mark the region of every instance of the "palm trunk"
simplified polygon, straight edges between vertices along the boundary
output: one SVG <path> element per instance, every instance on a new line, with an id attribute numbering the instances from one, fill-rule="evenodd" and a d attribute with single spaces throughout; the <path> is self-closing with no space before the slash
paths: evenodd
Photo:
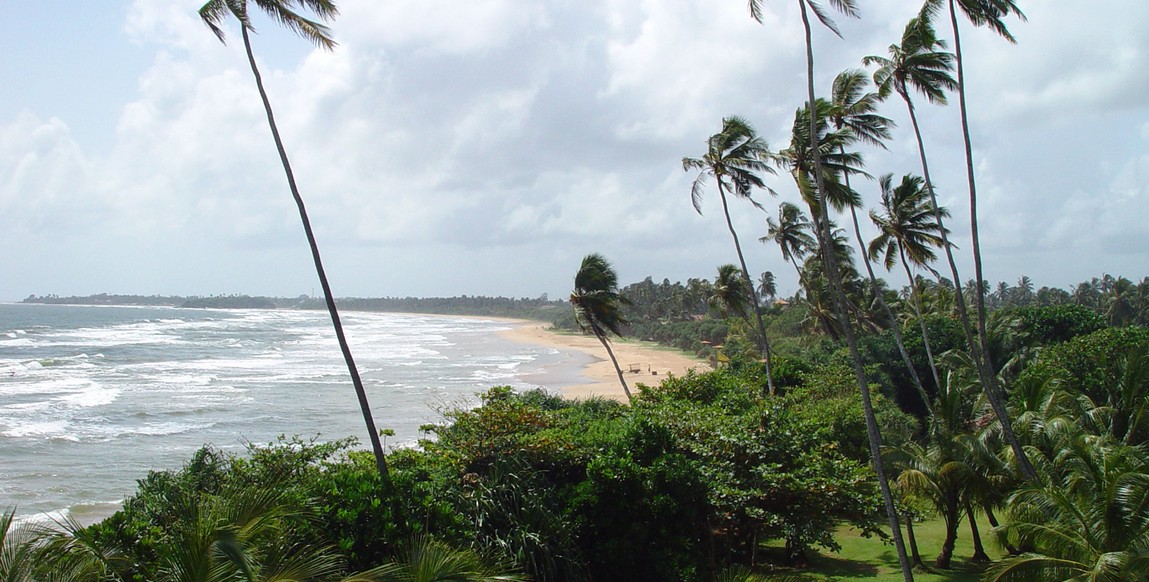
<path id="1" fill-rule="evenodd" d="M 958 504 L 956 498 L 947 501 L 944 508 L 943 517 L 945 524 L 946 534 L 940 551 L 936 559 L 935 564 L 938 568 L 945 569 L 950 569 L 952 557 L 956 542 L 957 532 L 959 524 L 959 517 Z"/>
<path id="2" fill-rule="evenodd" d="M 912 565 L 916 569 L 920 571 L 929 571 L 923 561 L 916 541 L 916 537 L 913 528 L 913 516 L 908 510 L 905 515 L 906 530 L 908 543 L 910 548 Z"/>
<path id="3" fill-rule="evenodd" d="M 627 397 L 629 402 L 633 402 L 633 398 L 614 353 L 610 346 L 610 342 L 606 338 L 604 333 L 595 326 L 593 330 L 596 336 L 606 350 L 616 370 L 616 373 Z"/>
<path id="4" fill-rule="evenodd" d="M 949 9 L 954 39 L 957 89 L 961 124 L 964 144 L 969 195 L 972 253 L 974 262 L 976 290 L 975 294 L 975 304 L 977 316 L 977 330 L 981 356 L 988 370 L 995 370 L 989 350 L 986 321 L 987 316 L 983 290 L 984 281 L 977 214 L 977 202 L 976 185 L 966 99 L 962 53 L 959 29 L 954 0 L 949 0 Z"/>
<path id="5" fill-rule="evenodd" d="M 894 541 L 905 582 L 912 582 L 913 575 L 902 536 L 897 513 L 881 456 L 881 438 L 860 354 L 852 328 L 846 315 L 845 298 L 838 279 L 838 270 L 832 247 L 832 234 L 829 228 L 829 202 L 826 198 L 826 190 L 818 143 L 816 101 L 814 87 L 814 64 L 810 24 L 805 0 L 798 0 L 804 27 L 807 63 L 808 112 L 810 123 L 810 148 L 814 164 L 815 182 L 818 192 L 821 220 L 819 231 L 826 269 L 838 315 L 843 324 L 844 333 L 850 352 L 863 406 L 872 462 L 884 502 L 891 532 Z"/>
<path id="6" fill-rule="evenodd" d="M 769 395 L 773 396 L 775 392 L 775 387 L 772 376 L 771 361 L 771 351 L 764 324 L 755 292 L 750 293 L 760 337 L 759 346 L 764 356 L 768 390 Z M 717 180 L 721 200 L 728 229 L 733 239 L 743 275 L 748 283 L 752 281 L 748 271 L 738 237 L 731 220 L 724 187 L 721 180 Z"/>
<path id="7" fill-rule="evenodd" d="M 984 548 L 977 523 L 976 522 L 975 515 L 972 504 L 967 501 L 965 505 L 969 523 L 971 530 L 972 541 L 974 550 L 971 558 L 971 562 L 978 563 L 985 563 L 991 561 Z"/>
<path id="8" fill-rule="evenodd" d="M 273 138 L 303 225 L 314 263 L 337 339 L 354 386 L 376 460 L 377 469 L 385 484 L 389 481 L 389 474 L 384 452 L 372 415 L 366 393 L 344 332 L 332 292 L 322 264 L 320 253 L 306 210 L 303 199 L 300 194 L 283 144 L 275 122 L 272 108 L 261 78 L 252 50 L 247 26 L 241 26 L 242 35 L 246 52 L 266 114 Z"/>
<path id="9" fill-rule="evenodd" d="M 867 250 L 863 242 L 856 210 L 853 206 L 850 206 L 851 215 L 855 233 L 875 298 L 879 303 L 884 313 L 891 322 L 891 329 L 900 355 L 911 377 L 912 382 L 920 397 L 929 417 L 934 417 L 932 405 L 905 347 L 897 320 L 883 297 L 871 264 Z M 844 176 L 846 188 L 850 189 L 848 173 Z"/>
<path id="10" fill-rule="evenodd" d="M 909 282 L 911 297 L 911 301 L 917 317 L 921 333 L 929 367 L 934 381 L 936 390 L 940 390 L 941 385 L 940 378 L 932 352 L 927 329 L 922 312 L 921 298 L 918 292 L 918 287 L 910 269 L 903 249 L 899 246 L 899 254 Z"/>
<path id="11" fill-rule="evenodd" d="M 944 249 L 956 287 L 955 298 L 959 316 L 970 353 L 987 399 L 1002 428 L 1003 436 L 1012 449 L 1021 475 L 1026 479 L 1032 481 L 1037 478 L 1037 473 L 1013 430 L 1005 403 L 1005 398 L 996 382 L 995 374 L 986 367 L 988 363 L 981 358 L 982 351 L 975 341 L 964 299 L 959 283 L 960 279 L 931 180 L 924 148 L 924 143 L 912 101 L 906 93 L 900 93 L 907 106 L 918 145 L 919 155 L 926 187 L 930 197 L 932 209 L 940 231 Z"/>

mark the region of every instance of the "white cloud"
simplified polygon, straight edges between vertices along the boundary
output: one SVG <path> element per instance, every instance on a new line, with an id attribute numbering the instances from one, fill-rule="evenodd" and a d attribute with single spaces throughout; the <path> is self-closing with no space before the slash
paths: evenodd
<path id="1" fill-rule="evenodd" d="M 745 115 L 776 148 L 786 145 L 793 114 L 806 98 L 802 25 L 792 3 L 766 2 L 766 24 L 754 23 L 742 2 L 491 1 L 479 2 L 343 0 L 333 28 L 340 47 L 325 53 L 261 20 L 253 43 L 283 138 L 327 260 L 348 284 L 339 292 L 357 295 L 563 292 L 581 255 L 600 250 L 614 261 L 624 279 L 713 276 L 714 266 L 735 258 L 715 194 L 710 192 L 701 218 L 692 209 L 682 156 L 699 156 L 724 115 Z M 172 0 L 132 0 L 123 29 L 151 64 L 136 75 L 135 97 L 114 107 L 120 112 L 112 147 L 85 152 L 70 133 L 69 120 L 0 111 L 0 242 L 36 253 L 48 246 L 28 241 L 67 238 L 96 251 L 148 265 L 156 281 L 116 271 L 123 282 L 224 292 L 306 293 L 312 276 L 298 220 L 234 24 L 223 47 L 189 7 Z M 1149 5 L 1126 0 L 1096 17 L 1096 7 L 1081 0 L 1032 6 L 1028 23 L 1011 23 L 1021 43 L 1013 47 L 987 33 L 963 28 L 982 209 L 980 215 L 990 277 L 1013 281 L 1023 269 L 1040 284 L 1066 284 L 1095 275 L 1099 265 L 1131 275 L 1147 261 L 1139 208 L 1144 208 L 1149 125 L 1146 55 Z M 916 8 L 891 0 L 865 5 L 861 21 L 838 17 L 845 41 L 815 26 L 818 90 L 866 54 L 883 54 Z M 955 106 L 922 108 L 922 121 L 940 195 L 951 210 L 954 239 L 969 250 L 964 167 Z M 773 270 L 785 292 L 794 275 L 774 248 L 758 245 L 765 215 L 736 200 L 731 210 L 754 271 Z M 883 110 L 901 124 L 890 152 L 865 152 L 873 174 L 921 172 L 903 104 L 890 101 Z M 73 290 L 36 286 L 32 259 L 24 261 L 28 282 L 0 281 L 0 297 Z M 76 266 L 94 291 L 111 290 L 109 279 Z M 767 179 L 788 201 L 796 199 L 786 177 Z M 873 184 L 859 185 L 871 207 L 877 197 Z M 779 202 L 759 195 L 772 212 Z M 100 99 L 100 86 L 84 98 Z"/>

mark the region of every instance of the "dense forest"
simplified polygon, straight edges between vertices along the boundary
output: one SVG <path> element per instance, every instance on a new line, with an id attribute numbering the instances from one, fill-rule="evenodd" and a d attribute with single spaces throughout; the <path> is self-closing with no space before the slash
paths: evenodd
<path id="1" fill-rule="evenodd" d="M 50 528 L 4 513 L 0 523 L 0 578 L 17 580 L 756 580 L 777 576 L 827 578 L 805 567 L 815 553 L 840 549 L 842 527 L 887 540 L 903 581 L 923 572 L 946 575 L 960 558 L 986 580 L 1149 580 L 1149 280 L 1106 275 L 1068 289 L 1036 288 L 1029 278 L 993 287 L 985 280 L 979 239 L 975 167 L 965 102 L 963 64 L 959 20 L 1014 41 L 1007 24 L 1025 20 L 1014 0 L 927 0 L 884 55 L 870 55 L 835 77 L 827 98 L 816 95 L 812 26 L 824 25 L 837 34 L 835 16 L 858 17 L 856 0 L 799 0 L 807 60 L 807 98 L 795 112 L 791 140 L 771 150 L 744 117 L 727 116 L 696 157 L 682 157 L 682 168 L 696 177 L 689 193 L 696 211 L 705 195 L 719 196 L 734 251 L 713 277 L 657 283 L 651 278 L 621 288 L 605 256 L 589 254 L 575 275 L 568 308 L 544 297 L 534 300 L 334 299 L 254 58 L 249 60 L 323 288 L 323 302 L 299 297 L 291 307 L 328 309 L 361 405 L 372 447 L 289 436 L 233 456 L 206 445 L 180 470 L 149 473 L 117 514 L 88 527 L 68 521 Z M 709 358 L 714 370 L 630 387 L 618 369 L 627 401 L 564 399 L 539 391 L 491 387 L 475 409 L 448 409 L 417 447 L 388 451 L 373 421 L 338 315 L 340 308 L 554 317 L 557 326 L 594 334 L 612 361 L 611 342 L 627 335 L 675 346 Z M 939 204 L 918 116 L 956 97 L 962 125 L 951 130 L 965 142 L 971 247 L 958 250 L 949 210 Z M 772 272 L 752 276 L 729 202 L 745 202 L 768 217 L 758 239 L 795 269 L 800 289 L 779 299 Z M 880 108 L 905 106 L 921 165 L 906 173 L 868 174 L 863 149 L 887 147 L 895 127 Z M 323 49 L 335 46 L 325 26 L 296 13 L 293 1 L 252 2 Z M 210 0 L 199 14 L 221 41 L 223 19 L 236 18 L 251 57 L 247 1 Z M 782 202 L 775 213 L 754 199 L 772 176 L 792 184 L 798 203 Z M 940 549 L 924 556 L 914 529 L 941 522 Z M 875 176 L 881 201 L 869 209 L 850 182 Z M 319 0 L 298 3 L 325 22 L 335 15 L 334 3 Z M 865 241 L 859 223 L 868 218 L 878 235 Z M 760 1 L 750 0 L 748 17 L 763 21 Z M 970 556 L 955 556 L 959 537 L 970 541 Z M 959 275 L 958 263 L 973 263 L 972 277 Z M 954 46 L 939 38 L 937 27 L 948 27 Z M 881 267 L 899 279 L 888 284 Z"/>

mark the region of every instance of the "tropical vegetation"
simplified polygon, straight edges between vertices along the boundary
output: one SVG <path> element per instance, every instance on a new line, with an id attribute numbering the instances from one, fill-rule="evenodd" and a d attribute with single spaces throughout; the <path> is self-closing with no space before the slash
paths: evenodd
<path id="1" fill-rule="evenodd" d="M 884 54 L 861 59 L 872 71 L 848 70 L 836 76 L 826 98 L 818 98 L 810 15 L 840 37 L 833 13 L 859 17 L 855 0 L 797 0 L 805 38 L 807 97 L 797 108 L 786 146 L 774 152 L 743 116 L 727 115 L 699 157 L 682 157 L 683 170 L 695 172 L 690 201 L 699 214 L 708 188 L 715 188 L 737 259 L 683 283 L 650 277 L 623 287 L 606 257 L 589 253 L 575 272 L 569 304 L 541 299 L 519 301 L 519 308 L 597 337 L 613 363 L 627 400 L 566 400 L 543 391 L 493 387 L 481 393 L 479 407 L 448 408 L 415 448 L 383 451 L 342 332 L 344 356 L 363 405 L 373 452 L 360 451 L 353 439 L 333 441 L 286 437 L 235 456 L 206 445 L 179 470 L 151 472 L 117 513 L 91 526 L 20 519 L 9 509 L 0 517 L 0 580 L 752 580 L 775 573 L 804 574 L 821 554 L 841 549 L 843 528 L 892 542 L 901 580 L 947 572 L 964 559 L 986 580 L 1149 580 L 1149 280 L 1105 275 L 1066 289 L 1039 287 L 1025 275 L 1014 284 L 984 282 L 977 226 L 977 201 L 957 13 L 1013 42 L 1004 18 L 1024 16 L 1013 0 L 927 0 Z M 951 209 L 940 207 L 915 96 L 942 106 L 955 91 L 961 107 L 975 279 L 962 282 L 947 220 Z M 222 20 L 236 19 L 337 332 L 339 316 L 252 51 L 248 1 L 211 0 L 199 14 L 222 41 Z M 677 347 L 709 360 L 713 370 L 630 384 L 611 347 L 630 337 Z M 797 274 L 798 290 L 786 297 L 771 271 L 750 274 L 755 250 L 742 247 L 729 197 L 750 202 L 740 210 L 765 214 L 758 240 L 777 249 Z M 251 3 L 322 48 L 333 46 L 325 22 L 337 13 L 328 0 L 261 0 Z M 909 116 L 919 167 L 867 172 L 863 148 L 883 148 L 899 137 L 880 109 L 896 94 Z M 515 301 L 457 298 L 449 300 L 344 299 L 341 305 L 367 309 L 515 309 Z M 792 191 L 773 216 L 753 197 L 758 190 L 782 196 Z M 864 241 L 859 221 L 868 194 L 879 202 L 867 212 L 877 236 Z M 936 554 L 924 555 L 919 534 L 927 524 L 939 531 Z M 934 27 L 947 6 L 956 54 Z M 875 263 L 906 277 L 892 286 L 873 269 Z M 750 1 L 750 16 L 763 23 L 761 1 Z M 297 298 L 291 307 L 316 308 L 311 298 Z M 877 174 L 877 188 L 857 189 Z M 838 227 L 848 212 L 853 231 Z"/>

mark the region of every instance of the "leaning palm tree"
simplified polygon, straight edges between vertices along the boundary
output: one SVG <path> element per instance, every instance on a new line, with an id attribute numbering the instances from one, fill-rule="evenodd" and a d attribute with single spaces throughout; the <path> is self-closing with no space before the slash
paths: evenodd
<path id="1" fill-rule="evenodd" d="M 787 202 L 780 203 L 777 223 L 772 217 L 767 216 L 768 235 L 759 239 L 763 243 L 772 242 L 778 245 L 784 260 L 792 264 L 796 271 L 799 283 L 803 288 L 807 287 L 800 265 L 810 250 L 816 248 L 817 242 L 809 233 L 812 227 L 812 223 L 797 205 Z"/>
<path id="2" fill-rule="evenodd" d="M 953 33 L 957 91 L 965 152 L 967 179 L 969 191 L 971 238 L 976 282 L 984 281 L 978 225 L 976 186 L 966 98 L 966 83 L 960 33 L 957 16 L 957 6 L 975 26 L 986 26 L 1011 43 L 1017 42 L 1002 19 L 1012 14 L 1024 21 L 1025 17 L 1014 0 L 927 0 L 924 11 L 927 16 L 935 14 L 943 1 L 947 3 Z M 990 354 L 986 325 L 987 316 L 983 289 L 974 294 L 977 317 L 977 327 L 981 356 L 989 370 L 995 369 Z"/>
<path id="3" fill-rule="evenodd" d="M 707 177 L 713 177 L 716 182 L 727 226 L 733 240 L 743 276 L 748 281 L 752 280 L 747 267 L 737 233 L 731 220 L 727 198 L 728 193 L 749 201 L 757 208 L 762 208 L 752 197 L 752 188 L 766 188 L 758 173 L 775 173 L 768 163 L 772 156 L 768 146 L 745 120 L 736 116 L 723 119 L 723 129 L 709 138 L 707 152 L 700 158 L 682 158 L 684 171 L 698 170 L 699 173 L 693 182 L 691 192 L 692 203 L 696 211 L 701 215 L 701 201 Z M 758 328 L 759 346 L 763 353 L 769 394 L 773 394 L 775 390 L 771 369 L 771 350 L 756 296 L 751 295 L 751 300 Z"/>
<path id="4" fill-rule="evenodd" d="M 813 180 L 817 189 L 815 197 L 824 199 L 820 206 L 821 227 L 818 231 L 828 277 L 835 300 L 836 312 L 843 325 L 862 402 L 865 416 L 872 463 L 878 479 L 904 579 L 912 582 L 912 571 L 898 524 L 897 512 L 881 458 L 881 438 L 857 341 L 847 317 L 846 298 L 838 279 L 838 270 L 831 248 L 832 235 L 829 224 L 828 204 L 829 196 L 819 154 L 814 156 Z M 812 11 L 822 24 L 841 37 L 841 33 L 833 20 L 821 5 L 816 0 L 798 0 L 804 30 L 807 70 L 807 108 L 809 112 L 809 143 L 811 152 L 819 152 L 817 102 L 814 87 L 814 57 L 810 22 L 808 11 Z M 848 17 L 858 17 L 857 0 L 830 0 L 831 6 Z M 749 7 L 752 17 L 762 23 L 761 0 L 749 0 Z"/>
<path id="5" fill-rule="evenodd" d="M 263 104 L 274 142 L 287 178 L 288 185 L 297 206 L 336 336 L 354 386 L 376 460 L 377 468 L 384 480 L 389 477 L 383 449 L 371 412 L 365 389 L 347 341 L 332 292 L 322 262 L 317 242 L 274 117 L 273 111 L 254 56 L 249 34 L 253 29 L 246 0 L 210 0 L 200 8 L 199 13 L 202 20 L 222 42 L 226 42 L 226 35 L 220 24 L 230 15 L 239 21 L 246 54 Z M 332 50 L 335 45 L 328 28 L 319 22 L 308 19 L 295 11 L 296 6 L 309 10 L 326 22 L 337 15 L 337 8 L 331 0 L 255 0 L 255 4 L 273 19 L 321 48 Z"/>
<path id="6" fill-rule="evenodd" d="M 893 121 L 877 113 L 877 107 L 881 99 L 877 93 L 867 92 L 869 80 L 863 71 L 849 69 L 839 74 L 833 81 L 831 103 L 831 122 L 840 131 L 845 131 L 856 141 L 886 149 L 885 142 L 891 138 L 890 130 L 894 125 Z M 900 328 L 896 323 L 896 318 L 884 298 L 871 264 L 870 256 L 865 247 L 857 214 L 857 206 L 850 204 L 849 208 L 857 242 L 859 246 L 875 300 L 888 320 L 894 323 L 890 329 L 903 362 L 928 414 L 932 416 L 932 407 L 929 398 L 905 347 Z M 843 179 L 846 189 L 850 189 L 850 172 L 843 172 Z M 845 158 L 845 143 L 841 143 L 841 153 Z"/>
<path id="7" fill-rule="evenodd" d="M 870 242 L 868 253 L 871 257 L 881 258 L 887 270 L 900 262 L 905 271 L 910 288 L 910 298 L 915 310 L 935 387 L 940 387 L 941 383 L 924 320 L 920 294 L 910 265 L 931 270 L 929 265 L 938 258 L 932 249 L 943 244 L 921 178 L 911 175 L 905 175 L 898 186 L 893 186 L 892 174 L 885 174 L 880 179 L 882 214 L 871 211 L 870 217 L 880 234 Z M 948 210 L 941 208 L 942 216 L 948 216 Z"/>
<path id="8" fill-rule="evenodd" d="M 955 89 L 956 83 L 949 73 L 952 68 L 953 56 L 944 50 L 946 44 L 938 38 L 928 19 L 920 16 L 910 20 L 904 28 L 901 44 L 889 45 L 889 57 L 866 56 L 862 63 L 878 66 L 873 76 L 881 96 L 888 96 L 896 92 L 906 104 L 915 135 L 926 188 L 930 198 L 942 243 L 954 282 L 961 282 L 931 179 L 924 144 L 910 90 L 915 90 L 933 103 L 946 104 L 945 91 Z M 957 292 L 954 297 L 960 322 L 986 396 L 1002 426 L 1003 435 L 1013 450 L 1021 474 L 1028 479 L 1036 478 L 1036 473 L 1010 426 L 1004 395 L 982 357 L 982 351 L 975 337 L 966 308 L 963 293 Z"/>
<path id="9" fill-rule="evenodd" d="M 611 333 L 621 336 L 621 329 L 627 322 L 620 313 L 621 306 L 629 302 L 619 293 L 617 275 L 607 260 L 601 254 L 593 253 L 584 258 L 575 277 L 574 288 L 569 300 L 574 307 L 577 323 L 583 331 L 593 333 L 606 350 L 615 368 L 619 380 L 629 401 L 634 400 L 610 344 L 608 336 Z"/>
<path id="10" fill-rule="evenodd" d="M 713 293 L 708 300 L 709 305 L 718 310 L 725 317 L 736 316 L 746 322 L 747 326 L 752 326 L 748 313 L 751 303 L 751 296 L 754 292 L 749 283 L 743 276 L 737 266 L 730 264 L 725 264 L 718 267 L 717 275 L 712 288 Z"/>

